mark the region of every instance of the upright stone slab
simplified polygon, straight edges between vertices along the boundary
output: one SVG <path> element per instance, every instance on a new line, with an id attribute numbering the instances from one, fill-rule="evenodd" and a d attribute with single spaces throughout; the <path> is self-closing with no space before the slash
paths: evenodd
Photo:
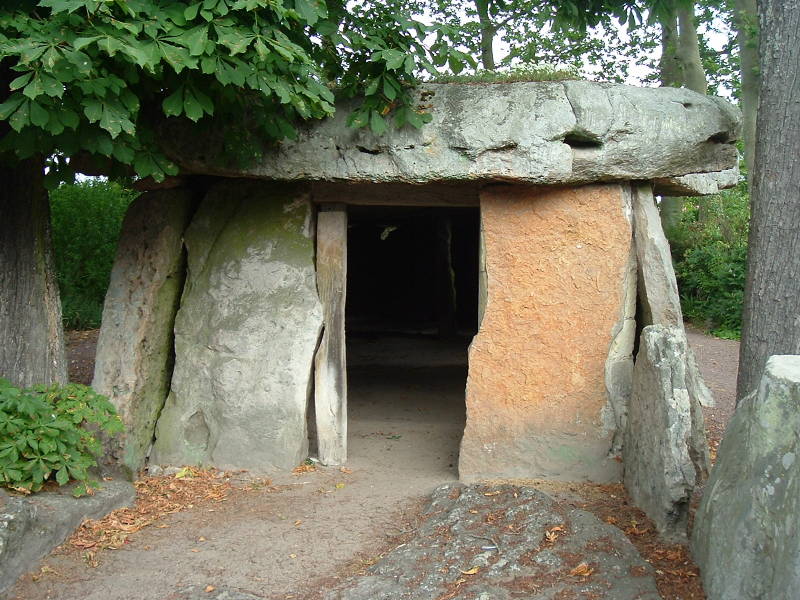
<path id="1" fill-rule="evenodd" d="M 737 599 L 742 600 L 794 600 L 800 593 L 800 461 L 797 456 L 800 437 L 800 356 L 771 356 L 767 363 L 758 390 L 741 401 L 729 424 L 718 453 L 717 462 L 707 483 L 701 504 L 695 518 L 692 548 L 696 562 L 700 567 L 705 590 L 709 600 Z"/>
<path id="2" fill-rule="evenodd" d="M 104 306 L 101 329 L 97 348 L 93 386 L 99 392 L 110 397 L 125 425 L 124 433 L 109 440 L 107 446 L 111 456 L 134 474 L 143 467 L 154 436 L 156 419 L 167 397 L 173 366 L 173 325 L 184 280 L 185 262 L 183 250 L 183 233 L 188 223 L 194 204 L 192 194 L 187 190 L 178 189 L 144 193 L 133 202 L 126 213 Z"/>
<path id="3" fill-rule="evenodd" d="M 169 396 L 158 422 L 152 464 L 199 464 L 264 471 L 293 468 L 307 456 L 306 412 L 311 387 L 314 352 L 321 330 L 322 312 L 315 285 L 312 226 L 313 210 L 304 187 L 252 182 L 233 181 L 217 184 L 204 199 L 185 236 L 188 253 L 188 276 L 175 325 L 176 362 Z"/>
<path id="4" fill-rule="evenodd" d="M 461 446 L 459 472 L 462 480 L 504 477 L 604 481 L 620 480 L 620 464 L 608 456 L 614 434 L 607 422 L 610 401 L 605 387 L 607 359 L 622 316 L 632 237 L 627 211 L 627 191 L 620 185 L 597 185 L 565 189 L 500 186 L 487 188 L 480 196 L 487 279 L 487 303 L 480 329 L 470 348 L 467 388 L 467 424 Z"/>
<path id="5" fill-rule="evenodd" d="M 695 447 L 697 421 L 689 391 L 686 362 L 687 345 L 682 328 L 655 325 L 645 327 L 641 335 L 634 371 L 633 393 L 628 411 L 623 453 L 625 474 L 624 482 L 634 504 L 643 509 L 654 522 L 659 532 L 670 538 L 685 538 L 690 498 L 696 482 L 703 476 L 707 456 L 702 456 L 705 446 Z"/>
<path id="6" fill-rule="evenodd" d="M 635 241 L 639 272 L 639 294 L 642 311 L 642 325 L 661 325 L 677 327 L 685 334 L 677 282 L 671 257 L 669 244 L 663 231 L 658 211 L 654 201 L 651 185 L 633 185 L 633 212 Z M 712 394 L 705 384 L 696 361 L 694 353 L 687 344 L 687 362 L 690 394 L 703 406 L 713 406 L 714 402 Z"/>

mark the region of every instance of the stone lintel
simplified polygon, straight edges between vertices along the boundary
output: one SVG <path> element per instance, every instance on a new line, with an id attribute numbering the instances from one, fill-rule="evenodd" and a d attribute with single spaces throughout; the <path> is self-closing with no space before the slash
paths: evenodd
<path id="1" fill-rule="evenodd" d="M 196 132 L 165 124 L 164 141 L 168 155 L 179 164 L 184 172 L 290 181 L 429 183 L 484 180 L 541 185 L 567 185 L 628 180 L 659 181 L 699 192 L 732 183 L 722 174 L 739 164 L 735 142 L 740 136 L 740 115 L 738 109 L 724 100 L 677 88 L 646 88 L 580 81 L 491 84 L 421 84 L 415 91 L 418 105 L 432 115 L 432 122 L 420 129 L 408 127 L 377 136 L 366 129 L 353 129 L 345 123 L 356 101 L 341 103 L 334 117 L 302 126 L 297 139 L 257 149 L 249 165 L 225 152 L 224 139 L 230 136 L 231 123 L 221 123 L 199 143 Z M 687 175 L 696 179 L 702 175 L 717 182 L 676 180 Z"/>

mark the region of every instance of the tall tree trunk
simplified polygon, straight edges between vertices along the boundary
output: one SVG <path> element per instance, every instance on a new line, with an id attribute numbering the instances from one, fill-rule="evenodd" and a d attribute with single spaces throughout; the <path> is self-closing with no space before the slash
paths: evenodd
<path id="1" fill-rule="evenodd" d="M 737 42 L 739 47 L 741 82 L 741 95 L 740 100 L 743 116 L 744 157 L 748 175 L 748 182 L 752 189 L 756 139 L 756 124 L 760 83 L 758 50 L 758 21 L 756 0 L 735 0 L 735 24 L 737 31 Z"/>
<path id="2" fill-rule="evenodd" d="M 479 18 L 480 28 L 480 34 L 481 62 L 485 70 L 495 70 L 495 65 L 493 51 L 493 42 L 496 31 L 496 27 L 489 14 L 489 0 L 475 0 L 475 4 Z"/>
<path id="3" fill-rule="evenodd" d="M 739 400 L 756 387 L 768 356 L 779 354 L 800 354 L 800 101 L 800 7 L 797 0 L 760 0 L 758 4 L 760 27 L 760 62 L 761 78 L 753 180 L 747 280 L 746 284 L 737 394 Z"/>
<path id="4" fill-rule="evenodd" d="M 43 163 L 32 159 L 11 165 L 0 164 L 0 279 L 0 376 L 19 386 L 28 386 L 38 383 L 66 383 L 67 375 L 59 293 L 53 267 L 50 227 L 49 202 L 43 183 Z"/>
<path id="5" fill-rule="evenodd" d="M 694 20 L 694 5 L 688 6 L 679 6 L 671 17 L 662 21 L 662 57 L 660 63 L 662 85 L 681 86 L 706 95 L 708 86 L 699 50 L 699 41 Z M 684 202 L 682 197 L 662 197 L 660 204 L 662 227 L 669 237 L 672 229 L 677 226 L 680 220 Z"/>
<path id="6" fill-rule="evenodd" d="M 694 21 L 694 5 L 686 6 L 680 5 L 677 9 L 679 31 L 677 53 L 680 61 L 683 74 L 683 86 L 689 89 L 702 94 L 706 94 L 708 85 L 699 50 L 699 42 Z"/>

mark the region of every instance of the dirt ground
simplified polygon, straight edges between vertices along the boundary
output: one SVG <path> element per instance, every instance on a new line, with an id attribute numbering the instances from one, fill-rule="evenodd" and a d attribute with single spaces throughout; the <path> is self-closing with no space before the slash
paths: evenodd
<path id="1" fill-rule="evenodd" d="M 223 499 L 201 501 L 156 519 L 152 525 L 123 536 L 119 549 L 91 552 L 68 543 L 42 561 L 9 593 L 12 600 L 163 600 L 181 588 L 192 585 L 210 590 L 224 586 L 273 600 L 313 599 L 338 579 L 370 566 L 412 529 L 423 498 L 437 485 L 455 480 L 458 445 L 464 422 L 463 388 L 466 374 L 464 347 L 422 348 L 397 338 L 391 348 L 378 339 L 366 338 L 350 350 L 349 389 L 349 459 L 346 469 L 305 466 L 296 473 L 273 476 L 269 482 L 247 473 L 221 474 L 219 480 L 230 483 L 230 493 Z M 697 571 L 683 547 L 661 545 L 645 516 L 627 503 L 623 487 L 570 484 L 541 484 L 544 491 L 590 511 L 622 529 L 656 570 L 660 590 L 665 599 L 703 599 Z M 708 337 L 691 329 L 689 337 L 707 381 L 716 397 L 717 407 L 705 410 L 711 446 L 715 448 L 733 409 L 738 343 Z M 97 332 L 75 332 L 68 335 L 70 377 L 75 382 L 90 383 Z"/>

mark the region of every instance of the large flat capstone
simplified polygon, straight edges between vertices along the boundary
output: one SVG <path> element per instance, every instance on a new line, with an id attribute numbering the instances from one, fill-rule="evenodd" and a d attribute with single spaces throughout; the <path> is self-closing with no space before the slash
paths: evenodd
<path id="1" fill-rule="evenodd" d="M 191 191 L 178 189 L 144 193 L 129 208 L 124 221 L 104 306 L 102 324 L 97 348 L 93 388 L 111 399 L 125 425 L 125 431 L 107 442 L 108 453 L 133 473 L 143 468 L 153 439 L 156 420 L 169 391 L 173 362 L 173 325 L 184 280 L 185 262 L 183 250 L 183 233 L 191 216 L 194 200 Z"/>
<path id="2" fill-rule="evenodd" d="M 265 146 L 248 166 L 225 151 L 224 141 L 228 123 L 199 144 L 195 135 L 171 129 L 164 139 L 169 154 L 187 172 L 284 180 L 422 183 L 440 181 L 488 179 L 545 185 L 581 184 L 602 181 L 657 180 L 666 188 L 703 193 L 736 183 L 727 173 L 739 163 L 734 142 L 739 138 L 739 111 L 726 101 L 677 88 L 645 88 L 580 81 L 494 84 L 496 85 L 424 84 L 415 90 L 417 106 L 431 114 L 433 121 L 419 130 L 409 127 L 376 136 L 367 129 L 352 129 L 346 121 L 356 104 L 350 101 L 337 106 L 335 117 L 304 126 L 296 141 L 286 140 L 276 146 Z"/>
<path id="3" fill-rule="evenodd" d="M 767 362 L 758 390 L 741 401 L 729 424 L 718 453 L 717 462 L 706 485 L 705 492 L 695 519 L 693 534 L 693 554 L 701 570 L 705 590 L 710 600 L 736 599 L 741 600 L 793 600 L 800 594 L 800 462 L 797 455 L 800 436 L 800 355 L 772 356 Z"/>
<path id="4" fill-rule="evenodd" d="M 151 464 L 199 464 L 264 470 L 293 468 L 307 456 L 306 410 L 309 398 L 313 359 L 321 328 L 322 314 L 315 283 L 312 229 L 312 208 L 304 187 L 253 182 L 224 182 L 213 188 L 202 202 L 185 236 L 188 253 L 188 275 L 175 325 L 175 366 L 170 393 L 157 425 Z"/>

